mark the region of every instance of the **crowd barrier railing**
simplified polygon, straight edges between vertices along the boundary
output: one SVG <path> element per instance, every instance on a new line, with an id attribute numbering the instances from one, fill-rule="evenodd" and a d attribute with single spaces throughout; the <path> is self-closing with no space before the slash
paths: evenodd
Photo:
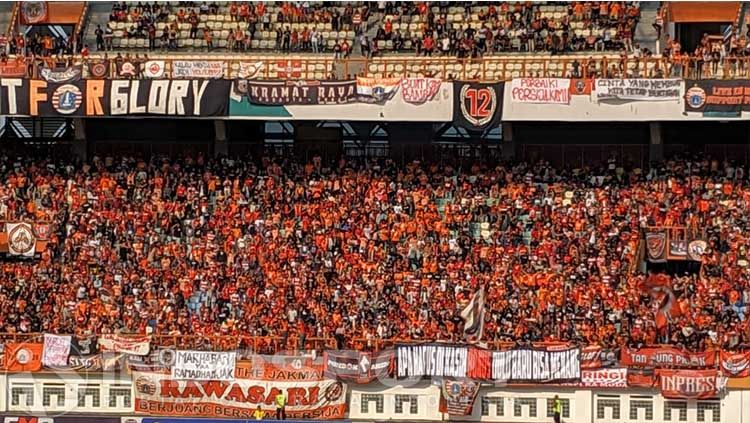
<path id="1" fill-rule="evenodd" d="M 186 55 L 178 56 L 158 53 L 147 57 L 116 59 L 108 55 L 108 68 L 105 78 L 139 78 L 145 75 L 124 75 L 119 72 L 117 63 L 121 61 L 138 62 L 143 71 L 147 62 L 162 67 L 159 78 L 173 78 L 174 62 L 221 62 L 223 70 L 218 74 L 225 79 L 260 79 L 317 80 L 353 78 L 357 76 L 378 77 L 434 77 L 449 80 L 505 81 L 517 78 L 553 77 L 558 78 L 671 78 L 694 79 L 737 79 L 750 77 L 750 57 L 728 57 L 718 62 L 706 62 L 700 58 L 684 57 L 677 59 L 658 57 L 637 58 L 633 57 L 622 58 L 615 56 L 490 56 L 479 58 L 394 56 L 390 57 L 337 59 L 330 56 L 270 56 Z M 86 58 L 75 56 L 70 59 L 72 63 L 88 69 L 88 65 L 105 60 L 104 55 L 96 54 Z M 39 73 L 35 66 L 30 66 L 29 77 L 37 77 Z M 44 66 L 53 67 L 52 57 L 36 61 L 46 61 Z M 83 77 L 97 79 L 92 74 L 85 69 Z"/>

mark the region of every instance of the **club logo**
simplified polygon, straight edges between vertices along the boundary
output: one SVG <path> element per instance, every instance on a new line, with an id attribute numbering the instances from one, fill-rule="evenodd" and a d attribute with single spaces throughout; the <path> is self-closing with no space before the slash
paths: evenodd
<path id="1" fill-rule="evenodd" d="M 53 94 L 52 99 L 52 103 L 55 110 L 62 114 L 66 114 L 66 115 L 74 113 L 78 110 L 82 102 L 82 94 L 80 90 L 76 85 L 66 84 L 57 88 Z"/>
<path id="2" fill-rule="evenodd" d="M 686 97 L 686 101 L 689 107 L 696 109 L 700 108 L 704 106 L 706 101 L 706 92 L 701 87 L 695 86 L 688 89 L 685 96 Z"/>
<path id="3" fill-rule="evenodd" d="M 464 85 L 460 92 L 460 104 L 463 117 L 469 122 L 475 126 L 483 126 L 491 122 L 497 109 L 497 97 L 494 89 L 489 87 L 483 88 L 476 88 L 469 85 Z"/>

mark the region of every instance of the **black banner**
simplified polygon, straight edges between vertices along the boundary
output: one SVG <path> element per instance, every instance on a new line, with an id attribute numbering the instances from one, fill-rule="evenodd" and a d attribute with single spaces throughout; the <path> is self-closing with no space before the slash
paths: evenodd
<path id="1" fill-rule="evenodd" d="M 492 380 L 527 382 L 531 381 L 538 382 L 546 382 L 579 380 L 581 376 L 581 348 L 549 349 L 516 349 L 505 351 L 493 351 L 492 368 Z"/>
<path id="2" fill-rule="evenodd" d="M 328 378 L 357 383 L 368 383 L 374 380 L 378 380 L 390 377 L 392 369 L 394 354 L 392 350 L 384 351 L 377 353 L 371 353 L 345 350 L 347 351 L 326 351 L 324 354 L 324 374 Z"/>
<path id="3" fill-rule="evenodd" d="M 91 60 L 86 63 L 88 70 L 89 78 L 100 79 L 109 77 L 110 69 L 110 60 L 105 60 L 100 59 L 98 60 Z"/>
<path id="4" fill-rule="evenodd" d="M 445 377 L 462 378 L 467 376 L 467 369 L 470 365 L 469 360 L 469 348 L 464 346 L 425 344 L 423 345 L 400 345 L 396 347 L 397 367 L 396 376 L 400 378 L 411 377 Z"/>
<path id="5" fill-rule="evenodd" d="M 16 414 L 0 416 L 0 423 L 120 423 L 121 419 L 120 417 L 106 417 L 99 415 L 91 415 L 93 414 L 74 416 L 69 415 L 61 416 L 44 416 L 42 412 L 40 415 L 20 415 Z"/>
<path id="6" fill-rule="evenodd" d="M 465 128 L 469 130 L 474 130 L 478 131 L 498 125 L 502 116 L 502 110 L 504 87 L 504 83 L 487 83 L 465 82 L 457 81 L 453 83 L 454 91 L 454 105 L 453 110 L 454 124 Z"/>
<path id="7" fill-rule="evenodd" d="M 251 103 L 265 105 L 318 105 L 347 104 L 357 100 L 356 80 L 334 81 L 314 81 L 310 80 L 278 81 L 238 80 L 236 86 L 236 90 L 238 94 L 247 96 Z"/>
<path id="8" fill-rule="evenodd" d="M 90 117 L 143 116 L 196 117 L 219 117 L 228 115 L 228 101 L 231 81 L 225 80 L 99 80 L 95 79 L 68 83 L 50 83 L 43 80 L 35 80 L 4 78 L 0 80 L 0 114 L 14 116 L 81 116 Z"/>
<path id="9" fill-rule="evenodd" d="M 700 112 L 707 116 L 728 117 L 734 117 L 739 116 L 742 111 L 750 111 L 750 80 L 723 80 L 707 79 L 705 80 L 686 80 L 685 107 L 685 112 Z"/>

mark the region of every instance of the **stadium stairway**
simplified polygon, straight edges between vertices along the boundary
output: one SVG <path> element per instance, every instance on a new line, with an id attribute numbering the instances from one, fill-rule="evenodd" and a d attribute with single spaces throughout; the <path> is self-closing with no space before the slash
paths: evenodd
<path id="1" fill-rule="evenodd" d="M 636 43 L 643 47 L 647 48 L 656 54 L 659 53 L 656 49 L 657 33 L 653 25 L 656 20 L 659 4 L 659 2 L 641 2 L 641 17 L 636 28 L 634 36 L 634 43 Z"/>
<path id="2" fill-rule="evenodd" d="M 95 31 L 98 24 L 105 25 L 109 20 L 109 15 L 112 9 L 113 2 L 104 1 L 106 2 L 89 2 L 89 6 L 87 20 L 88 24 L 86 28 L 86 32 L 84 36 L 84 42 L 86 45 L 87 43 L 92 52 L 96 50 L 96 40 Z"/>
<path id="3" fill-rule="evenodd" d="M 13 12 L 14 2 L 0 2 L 0 32 L 6 33 L 9 27 L 11 17 Z"/>

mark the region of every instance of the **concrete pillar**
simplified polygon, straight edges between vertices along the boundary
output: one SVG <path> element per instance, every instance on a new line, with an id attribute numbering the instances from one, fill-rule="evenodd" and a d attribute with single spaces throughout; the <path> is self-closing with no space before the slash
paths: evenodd
<path id="1" fill-rule="evenodd" d="M 660 122 L 650 122 L 649 125 L 650 132 L 649 155 L 649 162 L 659 161 L 663 160 L 664 156 L 663 150 L 662 129 Z"/>
<path id="2" fill-rule="evenodd" d="M 228 144 L 226 133 L 226 122 L 223 120 L 215 120 L 214 123 L 215 130 L 214 149 L 214 157 L 224 156 L 228 156 L 229 153 Z"/>
<path id="3" fill-rule="evenodd" d="M 508 161 L 515 161 L 517 158 L 517 146 L 514 137 L 513 130 L 513 126 L 511 122 L 502 122 L 502 159 Z"/>
<path id="4" fill-rule="evenodd" d="M 87 142 L 85 126 L 85 120 L 81 118 L 73 118 L 74 132 L 74 136 L 72 144 L 72 150 L 71 152 L 75 158 L 84 163 L 87 159 Z"/>

